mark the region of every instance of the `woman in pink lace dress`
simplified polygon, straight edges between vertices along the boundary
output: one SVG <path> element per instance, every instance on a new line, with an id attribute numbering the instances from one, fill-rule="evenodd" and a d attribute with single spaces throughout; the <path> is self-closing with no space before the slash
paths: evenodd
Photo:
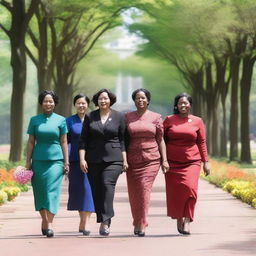
<path id="1" fill-rule="evenodd" d="M 169 168 L 166 156 L 166 150 L 163 138 L 163 127 L 161 115 L 157 113 L 148 110 L 148 106 L 151 98 L 150 92 L 145 89 L 138 89 L 133 92 L 132 97 L 135 103 L 137 110 L 133 112 L 126 113 L 125 117 L 127 126 L 127 158 L 128 162 L 127 179 L 129 199 L 133 218 L 134 234 L 140 236 L 145 236 L 145 228 L 148 226 L 147 217 L 149 206 L 151 189 L 156 176 L 159 170 L 161 165 L 164 172 Z"/>

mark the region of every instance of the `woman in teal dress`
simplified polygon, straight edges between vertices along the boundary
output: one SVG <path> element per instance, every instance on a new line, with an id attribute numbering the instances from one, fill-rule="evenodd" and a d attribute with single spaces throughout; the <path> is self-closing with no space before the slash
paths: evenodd
<path id="1" fill-rule="evenodd" d="M 43 114 L 32 117 L 29 124 L 27 133 L 29 134 L 27 153 L 26 169 L 33 169 L 32 185 L 34 196 L 35 207 L 36 211 L 39 211 L 42 219 L 41 228 L 42 234 L 53 238 L 54 234 L 52 227 L 53 220 L 58 210 L 61 190 L 61 184 L 63 175 L 69 171 L 67 139 L 67 132 L 68 132 L 65 118 L 53 112 L 54 108 L 58 102 L 58 97 L 53 91 L 43 91 L 38 98 L 39 103 L 42 107 Z"/>

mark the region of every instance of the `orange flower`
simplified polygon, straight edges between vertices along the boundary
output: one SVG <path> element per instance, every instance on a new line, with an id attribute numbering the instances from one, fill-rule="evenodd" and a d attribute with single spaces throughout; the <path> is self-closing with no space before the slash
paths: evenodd
<path id="1" fill-rule="evenodd" d="M 0 182 L 13 182 L 14 180 L 13 175 L 14 169 L 12 169 L 9 171 L 3 170 L 5 169 L 0 169 Z"/>

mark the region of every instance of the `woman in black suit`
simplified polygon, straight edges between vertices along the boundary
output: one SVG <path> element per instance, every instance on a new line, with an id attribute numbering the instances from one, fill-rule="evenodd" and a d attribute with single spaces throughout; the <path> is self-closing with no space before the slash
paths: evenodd
<path id="1" fill-rule="evenodd" d="M 96 214 L 98 223 L 101 223 L 99 231 L 100 235 L 108 236 L 111 219 L 114 216 L 113 203 L 115 187 L 117 180 L 122 171 L 126 171 L 128 166 L 127 163 L 124 139 L 125 127 L 125 123 L 123 114 L 110 108 L 116 101 L 116 96 L 107 89 L 102 89 L 93 96 L 93 102 L 98 109 L 89 113 L 85 117 L 81 134 L 79 147 L 80 163 L 81 170 L 87 173 L 91 185 Z"/>

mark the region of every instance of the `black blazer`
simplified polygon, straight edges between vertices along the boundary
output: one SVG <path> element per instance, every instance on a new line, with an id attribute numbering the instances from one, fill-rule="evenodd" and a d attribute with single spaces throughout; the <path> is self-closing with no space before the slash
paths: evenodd
<path id="1" fill-rule="evenodd" d="M 107 120 L 104 125 L 101 122 L 99 110 L 93 111 L 86 115 L 83 124 L 79 145 L 79 149 L 84 149 L 86 152 L 85 156 L 85 160 L 90 163 L 112 162 L 119 161 L 123 161 L 122 152 L 126 151 L 125 150 L 124 136 L 125 132 L 125 123 L 123 114 L 117 111 L 111 109 L 111 112 Z"/>

